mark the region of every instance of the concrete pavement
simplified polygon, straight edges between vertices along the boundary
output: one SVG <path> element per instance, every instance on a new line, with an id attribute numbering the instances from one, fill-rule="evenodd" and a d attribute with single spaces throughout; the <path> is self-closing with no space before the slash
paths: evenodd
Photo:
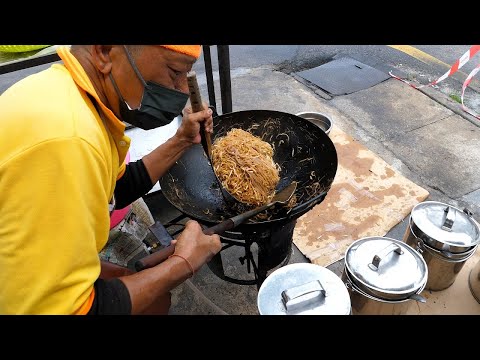
<path id="1" fill-rule="evenodd" d="M 232 73 L 233 111 L 260 109 L 283 111 L 294 114 L 303 111 L 317 111 L 329 115 L 337 126 L 381 157 L 401 174 L 429 191 L 429 200 L 439 201 L 462 208 L 467 207 L 475 213 L 474 217 L 479 221 L 480 207 L 480 159 L 480 121 L 463 114 L 459 104 L 452 101 L 435 89 L 430 89 L 427 94 L 392 78 L 374 86 L 345 96 L 326 97 L 321 90 L 308 86 L 289 75 L 268 67 L 248 69 L 238 69 Z M 171 314 L 258 314 L 256 303 L 257 290 L 255 285 L 238 285 L 218 279 L 205 265 L 193 278 L 173 291 Z M 227 255 L 228 266 L 233 273 L 240 274 L 247 272 L 237 259 L 243 254 L 233 247 Z M 146 201 L 162 209 L 162 219 L 174 218 L 175 209 L 169 214 L 169 204 L 153 193 Z M 405 232 L 406 222 L 402 221 L 386 235 L 400 240 Z M 309 261 L 294 247 L 289 263 Z M 343 268 L 343 262 L 338 262 L 328 267 L 339 275 Z M 218 81 L 215 85 L 217 96 L 217 104 L 221 104 Z M 202 93 L 207 94 L 205 81 L 199 80 Z"/>

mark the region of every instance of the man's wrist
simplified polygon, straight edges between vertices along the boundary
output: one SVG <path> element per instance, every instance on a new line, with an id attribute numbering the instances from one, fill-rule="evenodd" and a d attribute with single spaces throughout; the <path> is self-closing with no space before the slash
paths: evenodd
<path id="1" fill-rule="evenodd" d="M 170 140 L 175 147 L 181 150 L 185 150 L 194 144 L 190 141 L 185 137 L 183 136 L 178 134 L 178 131 Z"/>
<path id="2" fill-rule="evenodd" d="M 175 277 L 182 281 L 182 282 L 189 278 L 193 276 L 193 274 L 191 270 L 191 265 L 187 264 L 187 263 L 183 257 L 176 256 L 172 256 L 167 259 L 170 263 L 171 269 L 173 274 L 175 274 Z"/>

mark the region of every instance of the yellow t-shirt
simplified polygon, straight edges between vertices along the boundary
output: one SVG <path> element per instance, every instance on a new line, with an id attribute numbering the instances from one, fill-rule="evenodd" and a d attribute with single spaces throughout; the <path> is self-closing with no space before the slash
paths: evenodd
<path id="1" fill-rule="evenodd" d="M 0 314 L 85 314 L 90 308 L 94 294 L 93 284 L 100 274 L 99 252 L 108 239 L 110 221 L 108 203 L 112 196 L 116 181 L 125 171 L 124 160 L 131 141 L 124 133 L 125 125 L 101 103 L 108 132 L 86 93 L 99 100 L 92 84 L 80 64 L 65 46 L 57 50 L 64 64 L 53 64 L 50 68 L 29 76 L 15 84 L 0 96 Z"/>

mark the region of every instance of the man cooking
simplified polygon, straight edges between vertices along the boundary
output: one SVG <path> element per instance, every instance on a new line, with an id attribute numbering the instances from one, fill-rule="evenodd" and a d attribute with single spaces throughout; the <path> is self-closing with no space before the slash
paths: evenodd
<path id="1" fill-rule="evenodd" d="M 201 45 L 76 45 L 57 49 L 63 64 L 53 64 L 50 68 L 29 76 L 10 87 L 0 97 L 0 211 L 2 218 L 0 225 L 0 314 L 167 314 L 170 303 L 170 291 L 191 276 L 222 248 L 219 235 L 206 236 L 197 222 L 190 220 L 176 241 L 175 254 L 159 265 L 134 274 L 112 275 L 98 256 L 108 239 L 111 211 L 124 207 L 147 193 L 159 179 L 189 147 L 200 142 L 199 128 L 204 121 L 208 132 L 212 132 L 213 122 L 210 109 L 194 113 L 185 106 L 188 99 L 187 74 L 200 55 Z M 146 130 L 166 125 L 183 111 L 182 122 L 175 135 L 140 160 L 126 165 L 124 161 L 131 141 L 125 134 L 125 122 Z"/>

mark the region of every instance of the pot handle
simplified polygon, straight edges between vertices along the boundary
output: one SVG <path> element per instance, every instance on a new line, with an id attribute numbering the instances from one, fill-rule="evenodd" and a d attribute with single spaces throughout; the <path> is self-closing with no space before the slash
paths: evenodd
<path id="1" fill-rule="evenodd" d="M 369 268 L 374 271 L 377 271 L 380 265 L 380 263 L 387 255 L 393 251 L 399 255 L 403 255 L 403 250 L 397 245 L 392 243 L 386 247 L 373 257 L 372 262 L 368 264 Z"/>
<path id="2" fill-rule="evenodd" d="M 452 227 L 455 221 L 456 215 L 455 211 L 449 206 L 447 206 L 447 207 L 445 210 L 445 217 L 443 225 L 440 227 L 444 230 L 448 231 L 452 231 Z"/>
<path id="3" fill-rule="evenodd" d="M 428 249 L 425 245 L 423 241 L 419 239 L 416 244 L 415 250 L 422 254 L 426 251 L 432 256 L 439 259 L 443 260 L 444 259 L 433 251 Z M 454 255 L 452 253 L 445 250 L 439 250 L 445 257 L 450 258 Z"/>
<path id="4" fill-rule="evenodd" d="M 327 296 L 326 292 L 324 288 L 319 280 L 315 280 L 307 283 L 284 290 L 281 294 L 283 303 L 288 313 L 296 311 L 307 308 L 310 305 L 316 302 L 320 302 L 322 300 Z M 314 297 L 306 295 L 313 293 L 318 293 Z M 300 298 L 304 298 L 303 300 Z"/>
<path id="5" fill-rule="evenodd" d="M 425 247 L 423 241 L 419 240 L 418 240 L 416 244 L 415 250 L 419 252 L 421 255 L 425 251 Z"/>

